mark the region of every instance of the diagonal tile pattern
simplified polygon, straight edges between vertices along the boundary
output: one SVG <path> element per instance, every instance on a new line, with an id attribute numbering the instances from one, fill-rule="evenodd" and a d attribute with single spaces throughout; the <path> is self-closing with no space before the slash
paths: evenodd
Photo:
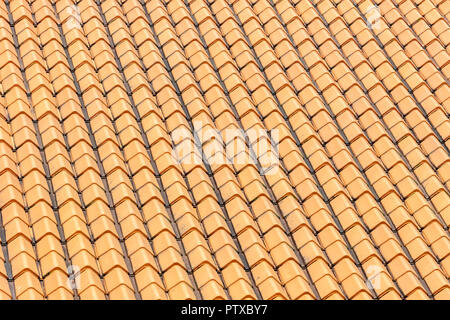
<path id="1" fill-rule="evenodd" d="M 445 0 L 7 0 L 0 2 L 0 299 L 450 299 L 450 120 L 450 3 Z"/>

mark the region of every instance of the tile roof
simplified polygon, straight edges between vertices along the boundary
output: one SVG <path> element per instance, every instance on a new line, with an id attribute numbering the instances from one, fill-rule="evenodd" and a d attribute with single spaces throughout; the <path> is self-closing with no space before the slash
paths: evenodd
<path id="1" fill-rule="evenodd" d="M 450 299 L 450 139 L 450 45 L 450 1 L 442 0 L 26 0 L 0 1 L 0 299 Z"/>

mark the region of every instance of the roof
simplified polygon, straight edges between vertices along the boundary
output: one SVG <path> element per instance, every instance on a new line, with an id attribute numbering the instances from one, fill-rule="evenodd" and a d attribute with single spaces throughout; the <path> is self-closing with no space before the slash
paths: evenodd
<path id="1" fill-rule="evenodd" d="M 58 0 L 0 1 L 0 261 L 0 299 L 408 299 L 450 299 L 450 157 L 450 89 L 450 2 L 445 0 L 334 0 L 330 1 L 282 0 Z"/>

